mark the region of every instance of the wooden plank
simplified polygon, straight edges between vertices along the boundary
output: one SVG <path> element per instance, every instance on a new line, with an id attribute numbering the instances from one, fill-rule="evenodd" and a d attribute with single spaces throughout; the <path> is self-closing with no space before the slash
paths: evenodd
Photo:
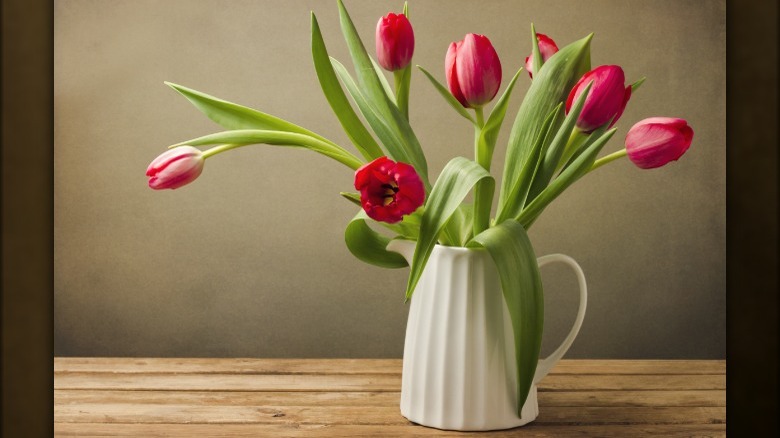
<path id="1" fill-rule="evenodd" d="M 55 422 L 118 423 L 150 423 L 165 424 L 172 423 L 237 424 L 246 423 L 279 424 L 388 425 L 404 425 L 410 423 L 401 415 L 398 407 L 355 406 L 239 406 L 176 404 L 153 404 L 114 403 L 56 405 L 54 411 Z M 551 406 L 541 410 L 535 424 L 721 424 L 726 422 L 726 407 L 559 407 Z"/>
<path id="2" fill-rule="evenodd" d="M 259 374 L 255 375 L 231 374 L 183 374 L 179 375 L 157 374 L 73 373 L 55 374 L 54 389 L 158 390 L 210 391 L 399 391 L 401 382 L 400 375 L 375 374 L 363 375 L 341 375 Z M 723 390 L 726 386 L 726 375 L 598 375 L 582 376 L 561 374 L 547 376 L 539 386 L 539 391 L 628 390 Z"/>
<path id="3" fill-rule="evenodd" d="M 59 357 L 54 359 L 54 373 L 77 372 L 120 373 L 208 374 L 385 374 L 401 374 L 402 359 L 293 359 L 207 358 L 81 358 Z M 568 360 L 564 359 L 552 370 L 552 374 L 725 374 L 726 362 L 722 360 Z"/>
<path id="4" fill-rule="evenodd" d="M 54 373 L 73 372 L 121 373 L 206 374 L 401 374 L 402 359 L 287 359 L 215 358 L 54 358 Z"/>
<path id="5" fill-rule="evenodd" d="M 54 390 L 54 405 L 109 403 L 158 404 L 191 404 L 195 406 L 208 405 L 239 406 L 261 406 L 265 405 L 296 406 L 400 406 L 400 393 L 396 392 L 245 392 L 239 391 L 229 392 L 207 391 L 124 391 Z M 703 407 L 726 407 L 726 392 L 722 390 L 678 391 L 660 391 L 588 391 L 566 392 L 542 392 L 538 394 L 540 406 L 564 406 L 615 407 L 624 406 L 667 407 L 680 406 Z"/>
<path id="6" fill-rule="evenodd" d="M 191 424 L 187 425 L 165 425 L 164 429 L 160 425 L 152 424 L 54 423 L 55 436 L 60 437 L 157 437 L 186 438 L 206 436 L 211 437 L 255 437 L 262 436 L 285 437 L 378 437 L 382 438 L 403 436 L 418 437 L 512 437 L 520 435 L 532 438 L 560 438 L 597 436 L 607 438 L 619 438 L 641 436 L 654 436 L 676 438 L 712 437 L 712 438 L 726 437 L 726 426 L 722 424 L 710 425 L 650 425 L 570 426 L 543 426 L 532 424 L 519 428 L 504 431 L 472 433 L 445 431 L 413 425 L 399 426 L 300 425 L 296 424 L 264 425 L 248 425 L 240 424 L 218 425 Z"/>

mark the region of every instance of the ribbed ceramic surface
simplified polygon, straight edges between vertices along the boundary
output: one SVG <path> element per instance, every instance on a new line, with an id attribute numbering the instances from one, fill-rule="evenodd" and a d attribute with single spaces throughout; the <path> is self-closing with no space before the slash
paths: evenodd
<path id="1" fill-rule="evenodd" d="M 406 332 L 403 362 L 401 412 L 410 421 L 435 428 L 458 430 L 487 430 L 511 428 L 525 424 L 535 419 L 539 413 L 534 385 L 522 410 L 522 420 L 516 413 L 516 369 L 511 321 L 502 295 L 497 270 L 486 251 L 446 247 L 436 245 L 412 297 Z M 394 242 L 387 248 L 403 254 L 410 260 L 414 249 L 414 242 Z"/>

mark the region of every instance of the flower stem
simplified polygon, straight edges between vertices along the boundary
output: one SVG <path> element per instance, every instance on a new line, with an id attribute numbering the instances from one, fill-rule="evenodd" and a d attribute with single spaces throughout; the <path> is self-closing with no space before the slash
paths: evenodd
<path id="1" fill-rule="evenodd" d="M 489 181 L 481 180 L 475 185 L 472 236 L 476 236 L 487 228 L 489 224 L 493 193 Z M 483 108 L 479 107 L 475 109 L 476 118 L 475 133 L 475 159 L 486 171 L 490 171 L 492 155 L 487 149 L 486 145 L 480 141 L 482 128 L 484 127 Z"/>
<path id="2" fill-rule="evenodd" d="M 608 155 L 601 158 L 594 162 L 594 163 L 588 171 L 591 172 L 596 169 L 606 164 L 616 160 L 627 155 L 627 151 L 625 148 Z"/>
<path id="3" fill-rule="evenodd" d="M 394 79 L 396 103 L 403 116 L 408 120 L 409 118 L 409 86 L 406 79 L 407 71 L 411 68 L 408 66 L 402 69 L 394 71 Z"/>

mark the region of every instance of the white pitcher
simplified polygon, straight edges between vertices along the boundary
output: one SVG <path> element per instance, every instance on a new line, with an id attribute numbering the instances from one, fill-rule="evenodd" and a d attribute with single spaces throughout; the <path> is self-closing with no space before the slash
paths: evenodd
<path id="1" fill-rule="evenodd" d="M 587 293 L 584 274 L 578 264 L 570 257 L 560 254 L 547 255 L 536 259 L 540 267 L 551 262 L 564 262 L 576 272 L 580 289 L 580 299 L 578 313 L 570 333 L 553 354 L 539 362 L 528 397 L 522 409 L 522 416 L 517 415 L 517 377 L 513 331 L 510 317 L 501 289 L 500 279 L 494 263 L 486 250 L 436 245 L 411 298 L 404 349 L 400 413 L 412 422 L 441 429 L 478 431 L 504 429 L 525 425 L 539 416 L 536 385 L 566 353 L 580 329 L 586 309 Z M 393 240 L 386 249 L 402 254 L 411 264 L 416 242 Z"/>

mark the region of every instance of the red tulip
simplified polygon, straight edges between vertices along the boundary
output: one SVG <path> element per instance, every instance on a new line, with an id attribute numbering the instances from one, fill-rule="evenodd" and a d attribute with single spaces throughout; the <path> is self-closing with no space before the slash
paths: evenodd
<path id="1" fill-rule="evenodd" d="M 376 29 L 376 51 L 378 62 L 385 70 L 394 71 L 405 68 L 409 63 L 413 55 L 414 49 L 414 33 L 411 25 L 407 17 L 403 14 L 390 13 L 379 19 Z"/>
<path id="2" fill-rule="evenodd" d="M 425 197 L 425 192 L 423 184 L 414 168 L 410 165 L 401 162 L 397 163 L 385 157 L 381 157 L 360 167 L 355 174 L 355 188 L 361 192 L 361 203 L 368 216 L 375 220 L 390 223 L 399 222 L 406 215 L 412 213 L 423 204 Z"/>
<path id="3" fill-rule="evenodd" d="M 649 169 L 663 166 L 669 162 L 678 160 L 688 149 L 692 141 L 693 131 L 687 124 L 686 120 L 677 118 L 653 117 L 638 122 L 628 131 L 625 142 L 627 155 L 634 164 L 643 169 Z"/>
<path id="4" fill-rule="evenodd" d="M 625 86 L 625 76 L 621 67 L 613 65 L 605 65 L 596 68 L 587 73 L 575 84 L 568 97 L 566 104 L 566 114 L 589 82 L 593 83 L 577 122 L 577 127 L 585 133 L 589 133 L 608 122 L 612 119 L 610 127 L 620 118 L 631 95 L 631 86 Z"/>
<path id="5" fill-rule="evenodd" d="M 552 55 L 556 53 L 559 49 L 553 40 L 544 34 L 537 33 L 537 38 L 539 50 L 542 57 L 543 61 L 547 61 Z M 525 68 L 529 74 L 530 77 L 533 78 L 533 51 L 529 56 L 525 58 Z"/>
<path id="6" fill-rule="evenodd" d="M 464 107 L 475 108 L 483 106 L 494 98 L 500 86 L 502 75 L 501 63 L 495 50 L 487 37 L 476 34 L 467 34 L 462 41 L 450 43 L 445 60 L 445 72 L 449 90 Z"/>
<path id="7" fill-rule="evenodd" d="M 167 151 L 162 154 L 152 161 L 147 169 L 146 174 L 149 178 L 148 184 L 150 188 L 157 190 L 166 189 L 175 189 L 185 185 L 193 181 L 201 174 L 204 163 L 204 159 L 201 151 L 191 146 L 181 146 Z"/>

